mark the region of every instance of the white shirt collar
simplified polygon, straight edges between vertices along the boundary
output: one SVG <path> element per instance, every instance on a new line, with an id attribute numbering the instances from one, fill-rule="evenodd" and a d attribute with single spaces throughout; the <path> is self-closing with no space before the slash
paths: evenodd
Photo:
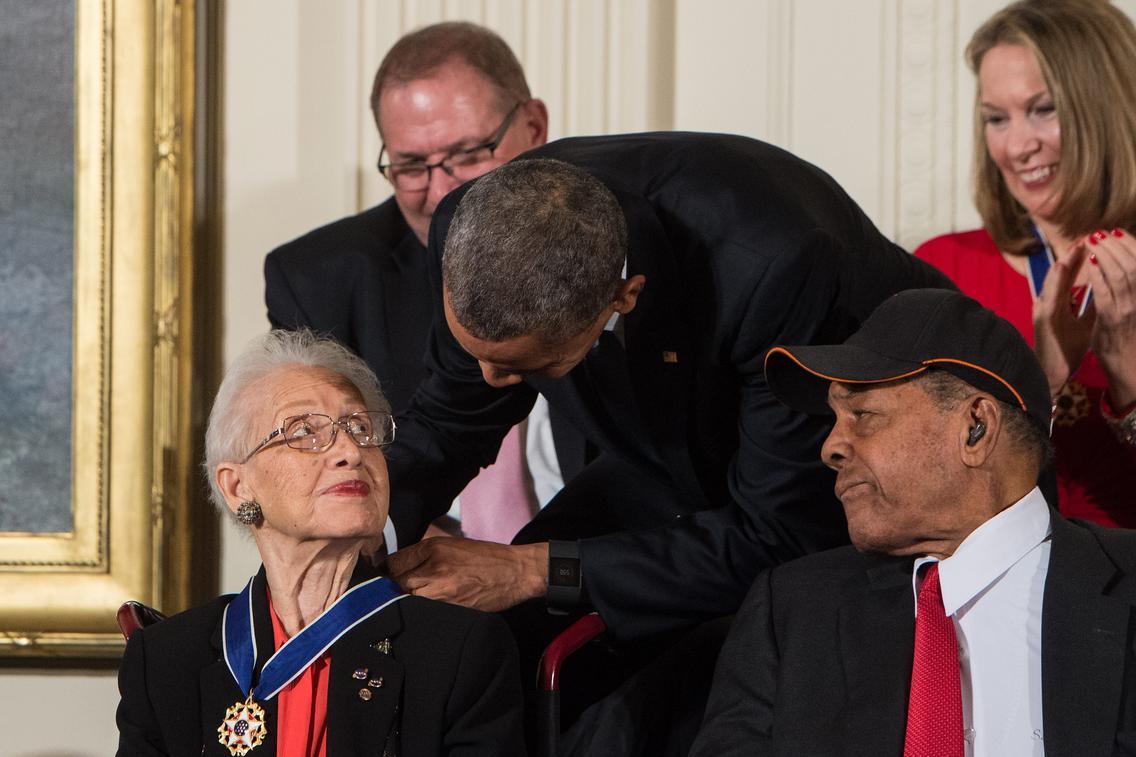
<path id="1" fill-rule="evenodd" d="M 940 562 L 939 574 L 945 612 L 952 615 L 977 597 L 1024 556 L 1048 538 L 1051 532 L 1051 518 L 1048 504 L 1036 486 L 1026 496 L 982 524 L 963 540 L 952 556 Z M 916 560 L 913 569 L 913 591 L 917 593 L 916 576 L 921 565 L 937 560 L 933 557 L 923 557 Z"/>

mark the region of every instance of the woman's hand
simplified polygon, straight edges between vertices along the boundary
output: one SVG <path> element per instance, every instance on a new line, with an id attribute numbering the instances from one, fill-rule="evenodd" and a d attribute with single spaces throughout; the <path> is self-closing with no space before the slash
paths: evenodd
<path id="1" fill-rule="evenodd" d="M 1040 295 L 1033 305 L 1034 349 L 1048 380 L 1051 397 L 1055 397 L 1078 367 L 1089 347 L 1093 332 L 1093 314 L 1091 306 L 1082 317 L 1078 317 L 1079 303 L 1071 303 L 1071 287 L 1085 254 L 1084 244 L 1077 244 L 1064 259 L 1055 262 L 1046 277 Z"/>
<path id="2" fill-rule="evenodd" d="M 1098 231 L 1088 238 L 1087 250 L 1089 254 L 1088 281 L 1092 285 L 1096 317 L 1091 339 L 1091 345 L 1109 379 L 1109 400 L 1113 408 L 1122 409 L 1136 401 L 1136 239 L 1127 231 L 1116 229 L 1110 232 Z"/>

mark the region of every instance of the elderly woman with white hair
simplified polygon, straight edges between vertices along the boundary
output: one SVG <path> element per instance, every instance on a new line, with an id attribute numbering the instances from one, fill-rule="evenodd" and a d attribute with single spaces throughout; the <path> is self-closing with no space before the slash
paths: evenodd
<path id="1" fill-rule="evenodd" d="M 119 755 L 284 755 L 300 757 L 340 757 L 351 755 L 523 755 L 520 684 L 516 651 L 506 625 L 496 616 L 405 594 L 360 558 L 360 548 L 381 533 L 387 516 L 389 488 L 383 447 L 393 441 L 395 425 L 375 377 L 364 362 L 339 345 L 306 332 L 273 331 L 258 339 L 228 368 L 207 425 L 205 468 L 214 502 L 250 529 L 264 565 L 239 595 L 224 596 L 132 634 L 120 669 Z"/>

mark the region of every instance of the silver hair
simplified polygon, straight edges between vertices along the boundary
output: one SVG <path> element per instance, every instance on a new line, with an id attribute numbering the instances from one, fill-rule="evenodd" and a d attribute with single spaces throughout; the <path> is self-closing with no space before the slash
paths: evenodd
<path id="1" fill-rule="evenodd" d="M 335 341 L 305 329 L 300 331 L 272 330 L 254 339 L 228 367 L 215 398 L 206 429 L 203 471 L 210 487 L 211 501 L 223 512 L 227 512 L 226 501 L 215 480 L 215 470 L 220 463 L 241 460 L 250 452 L 255 442 L 253 435 L 260 432 L 251 427 L 252 416 L 257 404 L 245 396 L 251 387 L 276 372 L 291 368 L 313 367 L 325 369 L 342 377 L 358 391 L 367 409 L 390 413 L 390 406 L 382 392 L 377 377 L 362 359 Z"/>

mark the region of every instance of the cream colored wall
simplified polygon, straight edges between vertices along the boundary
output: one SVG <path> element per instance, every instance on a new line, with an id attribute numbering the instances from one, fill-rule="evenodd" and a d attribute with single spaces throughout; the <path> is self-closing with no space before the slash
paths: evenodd
<path id="1" fill-rule="evenodd" d="M 242 0 L 224 4 L 223 251 L 225 287 L 220 321 L 225 355 L 230 359 L 249 338 L 266 328 L 261 265 L 267 250 L 314 227 L 379 202 L 388 192 L 373 167 L 379 147 L 365 104 L 371 76 L 385 50 L 404 30 L 445 17 L 474 19 L 498 29 L 523 59 L 535 95 L 545 98 L 552 115 L 552 136 L 672 128 L 744 133 L 784 146 L 833 173 L 885 232 L 908 246 L 938 232 L 976 224 L 965 189 L 972 79 L 961 63 L 961 50 L 973 27 L 1003 3 L 994 0 L 472 0 Z M 114 753 L 117 693 L 113 673 L 74 674 L 21 671 L 0 673 L 0 752 L 10 757 L 94 757 Z M 225 526 L 221 557 L 222 589 L 235 591 L 256 567 L 255 549 L 233 528 Z M 1126 11 L 1136 15 L 1136 0 L 1121 0 Z"/>

